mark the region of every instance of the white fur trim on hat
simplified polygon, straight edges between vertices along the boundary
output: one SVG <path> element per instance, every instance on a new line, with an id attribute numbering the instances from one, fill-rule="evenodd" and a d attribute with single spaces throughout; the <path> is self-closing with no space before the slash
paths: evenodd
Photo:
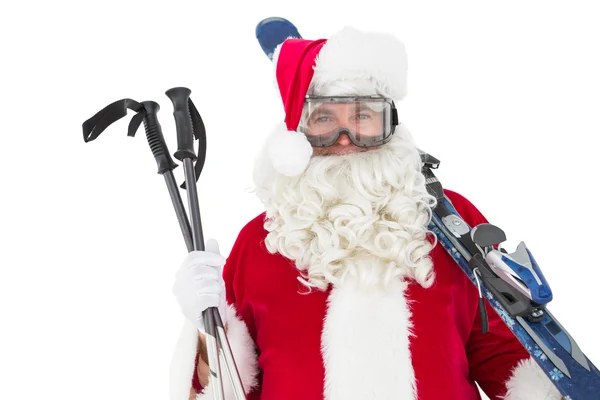
<path id="1" fill-rule="evenodd" d="M 320 51 L 317 57 L 311 86 L 317 93 L 335 81 L 371 80 L 375 86 L 378 94 L 398 100 L 402 100 L 406 96 L 407 90 L 407 57 L 404 44 L 392 35 L 383 33 L 371 32 L 363 32 L 350 27 L 346 27 L 330 37 Z M 273 56 L 273 76 L 275 89 L 277 88 L 276 69 L 281 48 L 281 44 L 276 47 Z"/>
<path id="2" fill-rule="evenodd" d="M 286 127 L 284 123 L 280 123 L 267 140 L 266 147 L 266 153 L 270 160 L 274 169 L 280 173 L 290 177 L 299 175 L 305 170 L 308 165 L 313 152 L 312 147 L 303 133 L 294 131 L 289 131 Z"/>
<path id="3" fill-rule="evenodd" d="M 407 84 L 407 57 L 404 44 L 390 34 L 371 32 L 363 32 L 350 27 L 346 27 L 329 38 L 320 51 L 316 61 L 315 72 L 312 83 L 316 90 L 335 81 L 369 79 L 375 84 L 378 93 L 394 99 L 400 100 L 405 97 Z"/>
<path id="4" fill-rule="evenodd" d="M 513 371 L 511 378 L 506 382 L 507 392 L 504 398 L 506 400 L 561 400 L 561 395 L 559 392 L 535 361 L 531 358 L 520 361 Z"/>

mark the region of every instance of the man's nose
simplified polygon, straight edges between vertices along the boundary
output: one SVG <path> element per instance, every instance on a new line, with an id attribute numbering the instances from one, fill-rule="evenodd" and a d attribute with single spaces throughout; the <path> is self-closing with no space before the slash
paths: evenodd
<path id="1" fill-rule="evenodd" d="M 349 136 L 349 131 L 346 129 L 342 129 L 340 133 L 336 143 L 343 146 L 347 146 L 351 144 L 352 143 Z"/>
<path id="2" fill-rule="evenodd" d="M 352 143 L 347 133 L 341 133 L 337 141 L 337 144 L 344 146 L 347 146 L 351 144 Z"/>

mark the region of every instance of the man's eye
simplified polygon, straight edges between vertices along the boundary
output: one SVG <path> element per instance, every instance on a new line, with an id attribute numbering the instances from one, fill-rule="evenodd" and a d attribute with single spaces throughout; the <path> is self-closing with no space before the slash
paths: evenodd
<path id="1" fill-rule="evenodd" d="M 327 116 L 320 116 L 322 117 L 317 117 L 315 121 L 315 122 L 324 123 L 329 121 L 331 119 Z"/>
<path id="2" fill-rule="evenodd" d="M 364 120 L 371 118 L 371 115 L 370 114 L 362 113 L 361 114 L 357 114 L 357 119 Z"/>

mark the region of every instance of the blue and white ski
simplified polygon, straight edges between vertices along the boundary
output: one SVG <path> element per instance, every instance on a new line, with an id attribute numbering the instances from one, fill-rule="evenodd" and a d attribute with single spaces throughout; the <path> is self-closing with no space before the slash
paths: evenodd
<path id="1" fill-rule="evenodd" d="M 288 38 L 302 38 L 295 26 L 289 21 L 280 17 L 271 17 L 262 20 L 258 24 L 255 31 L 257 39 L 262 49 L 269 59 L 272 60 L 276 47 Z"/>
<path id="2" fill-rule="evenodd" d="M 423 170 L 429 192 L 437 198 L 438 204 L 433 211 L 433 217 L 429 229 L 434 232 L 439 242 L 481 292 L 480 309 L 483 329 L 487 329 L 483 298 L 485 298 L 543 370 L 566 400 L 600 400 L 600 372 L 585 355 L 571 336 L 545 307 L 552 299 L 552 292 L 538 265 L 523 241 L 519 244 L 516 251 L 510 254 L 498 246 L 507 239 L 502 229 L 490 224 L 481 224 L 475 227 L 469 227 L 445 195 L 441 184 L 431 170 L 439 167 L 439 160 L 422 152 Z"/>

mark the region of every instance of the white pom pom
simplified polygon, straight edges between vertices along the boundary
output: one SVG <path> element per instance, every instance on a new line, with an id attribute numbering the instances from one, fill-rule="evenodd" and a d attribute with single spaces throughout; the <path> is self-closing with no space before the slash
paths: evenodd
<path id="1" fill-rule="evenodd" d="M 268 139 L 267 148 L 267 154 L 270 159 L 275 170 L 282 174 L 292 177 L 301 174 L 307 167 L 313 152 L 312 147 L 303 133 L 292 131 L 288 131 L 284 124 L 282 123 Z"/>

